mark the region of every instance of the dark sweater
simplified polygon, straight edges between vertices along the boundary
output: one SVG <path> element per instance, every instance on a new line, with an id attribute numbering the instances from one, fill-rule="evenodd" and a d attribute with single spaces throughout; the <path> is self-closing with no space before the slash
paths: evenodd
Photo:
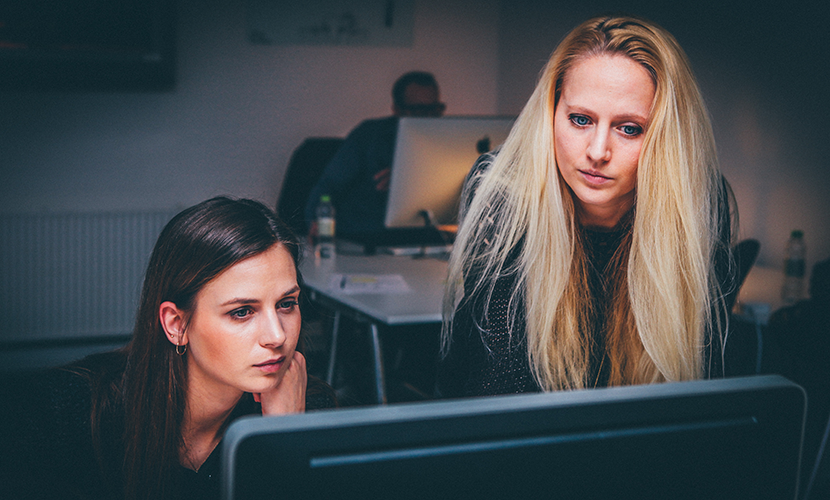
<path id="1" fill-rule="evenodd" d="M 121 498 L 123 449 L 123 407 L 119 402 L 102 412 L 99 431 L 101 445 L 100 456 L 94 449 L 90 419 L 92 399 L 91 379 L 74 368 L 89 366 L 82 362 L 71 369 L 54 369 L 35 376 L 7 395 L 7 405 L 3 412 L 0 458 L 3 498 L 50 499 L 98 499 Z M 170 498 L 219 499 L 220 443 L 197 472 L 181 466 L 177 467 L 173 487 L 177 490 Z M 335 407 L 333 395 L 321 381 L 310 378 L 306 404 L 308 410 Z M 261 407 L 250 394 L 245 394 L 230 417 L 230 421 L 244 415 L 261 414 Z M 123 356 L 119 352 L 97 355 L 93 365 L 123 368 Z"/>

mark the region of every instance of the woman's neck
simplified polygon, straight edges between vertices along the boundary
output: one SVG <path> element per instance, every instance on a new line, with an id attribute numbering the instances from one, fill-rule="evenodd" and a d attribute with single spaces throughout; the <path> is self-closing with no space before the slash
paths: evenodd
<path id="1" fill-rule="evenodd" d="M 182 426 L 183 445 L 179 452 L 180 462 L 183 466 L 197 471 L 210 455 L 221 439 L 225 424 L 242 396 L 242 392 L 235 398 L 220 400 L 204 395 L 195 394 L 199 391 L 189 391 L 187 405 Z"/>
<path id="2" fill-rule="evenodd" d="M 623 218 L 630 212 L 633 207 L 633 200 L 632 203 L 619 206 L 609 207 L 586 207 L 578 203 L 576 211 L 577 219 L 582 227 L 598 230 L 611 230 L 615 229 Z"/>
<path id="3" fill-rule="evenodd" d="M 198 432 L 183 430 L 183 443 L 179 453 L 179 461 L 181 465 L 194 471 L 198 471 L 219 443 L 221 439 L 219 432 L 221 425 L 216 429 Z"/>
<path id="4" fill-rule="evenodd" d="M 621 221 L 628 220 L 629 215 L 633 214 L 633 203 L 624 207 L 618 207 L 611 209 L 599 209 L 594 207 L 590 210 L 586 210 L 584 206 L 577 205 L 576 216 L 580 225 L 584 228 L 600 231 L 612 231 L 621 226 Z"/>

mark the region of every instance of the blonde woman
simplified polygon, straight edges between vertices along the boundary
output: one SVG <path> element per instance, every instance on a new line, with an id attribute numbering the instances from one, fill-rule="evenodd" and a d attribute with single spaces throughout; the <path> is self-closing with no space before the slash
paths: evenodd
<path id="1" fill-rule="evenodd" d="M 605 17 L 588 20 L 570 32 L 553 53 L 534 92 L 500 151 L 481 157 L 469 175 L 463 196 L 462 221 L 449 267 L 439 393 L 447 397 L 557 390 L 696 379 L 722 374 L 722 347 L 727 315 L 721 297 L 731 288 L 729 193 L 719 171 L 710 121 L 686 56 L 674 38 L 659 26 L 635 18 Z"/>

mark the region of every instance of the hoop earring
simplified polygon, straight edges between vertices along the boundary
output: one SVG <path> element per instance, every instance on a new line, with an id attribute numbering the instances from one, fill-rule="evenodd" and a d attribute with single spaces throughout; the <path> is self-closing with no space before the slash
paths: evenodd
<path id="1" fill-rule="evenodd" d="M 177 344 L 175 347 L 175 351 L 177 355 L 182 356 L 187 350 L 187 344 L 181 346 Z M 180 347 L 184 348 L 180 350 Z"/>

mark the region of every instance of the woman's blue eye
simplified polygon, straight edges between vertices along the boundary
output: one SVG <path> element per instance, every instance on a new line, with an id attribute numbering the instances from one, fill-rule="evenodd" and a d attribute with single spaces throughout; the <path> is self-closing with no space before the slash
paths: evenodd
<path id="1" fill-rule="evenodd" d="M 290 300 L 286 300 L 278 304 L 281 309 L 286 309 L 290 310 L 297 306 L 298 304 L 297 300 L 292 299 Z"/>
<path id="2" fill-rule="evenodd" d="M 570 119 L 575 125 L 580 126 L 586 126 L 590 123 L 588 118 L 582 115 L 571 115 Z"/>
<path id="3" fill-rule="evenodd" d="M 642 128 L 638 126 L 630 125 L 625 125 L 621 127 L 622 132 L 626 135 L 630 136 L 634 136 L 638 135 L 642 132 Z"/>
<path id="4" fill-rule="evenodd" d="M 242 308 L 230 312 L 230 315 L 234 318 L 239 319 L 243 319 L 251 314 L 251 310 L 248 308 Z"/>

